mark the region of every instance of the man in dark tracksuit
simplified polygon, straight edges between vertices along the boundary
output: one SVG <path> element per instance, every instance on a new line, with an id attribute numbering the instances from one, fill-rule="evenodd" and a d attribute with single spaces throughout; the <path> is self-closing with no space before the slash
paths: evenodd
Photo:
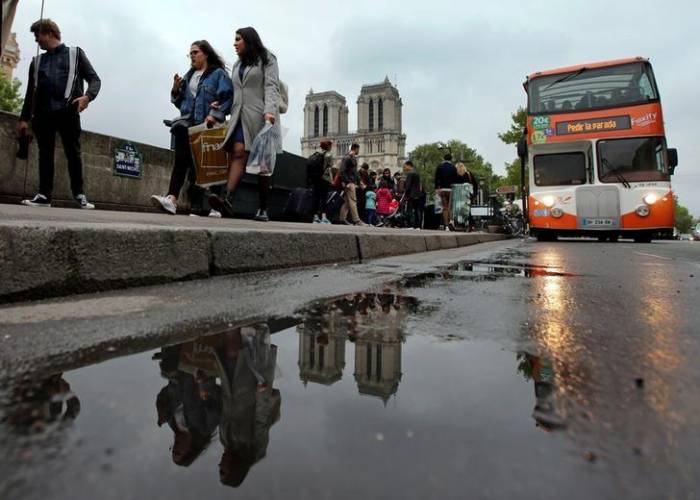
<path id="1" fill-rule="evenodd" d="M 39 192 L 31 199 L 23 200 L 22 204 L 30 206 L 50 206 L 54 180 L 54 156 L 56 133 L 60 135 L 66 155 L 73 197 L 80 208 L 91 209 L 95 206 L 87 201 L 83 187 L 83 170 L 80 143 L 81 126 L 79 113 L 86 109 L 91 101 L 95 99 L 100 89 L 101 81 L 83 51 L 77 47 L 68 47 L 61 43 L 61 34 L 58 25 L 49 19 L 43 19 L 32 24 L 30 29 L 41 49 L 46 51 L 33 60 L 30 66 L 27 90 L 17 130 L 19 138 L 27 134 L 30 119 L 39 149 Z M 88 82 L 87 92 L 83 92 L 83 80 Z"/>

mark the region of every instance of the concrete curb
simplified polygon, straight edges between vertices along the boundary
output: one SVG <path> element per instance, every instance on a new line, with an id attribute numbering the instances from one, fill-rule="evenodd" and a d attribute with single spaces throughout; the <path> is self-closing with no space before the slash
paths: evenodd
<path id="1" fill-rule="evenodd" d="M 230 274 L 335 263 L 356 263 L 371 259 L 459 247 L 506 238 L 502 235 L 475 233 L 420 234 L 398 231 L 394 234 L 365 232 L 359 233 L 338 232 L 229 230 L 213 228 L 200 229 L 156 226 L 141 226 L 56 223 L 51 226 L 7 223 L 0 225 L 0 303 L 60 296 Z"/>

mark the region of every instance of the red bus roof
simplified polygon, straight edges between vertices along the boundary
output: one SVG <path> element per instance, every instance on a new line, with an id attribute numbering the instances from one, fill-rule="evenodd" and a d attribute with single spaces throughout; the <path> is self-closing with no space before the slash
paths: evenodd
<path id="1" fill-rule="evenodd" d="M 549 75 L 564 73 L 569 73 L 577 71 L 583 68 L 591 69 L 637 62 L 648 62 L 648 58 L 636 57 L 628 58 L 598 62 L 577 65 L 559 68 L 551 70 L 535 72 L 528 76 L 528 80 L 538 77 Z"/>

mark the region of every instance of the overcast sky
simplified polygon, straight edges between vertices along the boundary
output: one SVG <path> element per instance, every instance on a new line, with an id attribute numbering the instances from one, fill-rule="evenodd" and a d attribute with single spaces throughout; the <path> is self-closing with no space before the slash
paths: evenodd
<path id="1" fill-rule="evenodd" d="M 235 59 L 231 41 L 236 27 L 255 26 L 267 46 L 278 56 L 281 77 L 290 87 L 290 110 L 281 120 L 289 130 L 284 142 L 287 150 L 299 154 L 303 123 L 303 102 L 311 86 L 315 91 L 336 90 L 348 99 L 351 131 L 356 129 L 356 100 L 362 84 L 382 81 L 386 75 L 397 84 L 404 104 L 403 123 L 408 152 L 418 144 L 456 138 L 475 148 L 502 174 L 504 163 L 515 158 L 514 147 L 502 144 L 495 134 L 508 128 L 511 112 L 524 103 L 523 78 L 534 71 L 587 62 L 640 55 L 651 59 L 662 98 L 669 147 L 678 147 L 680 164 L 673 179 L 674 190 L 695 216 L 700 216 L 700 137 L 697 129 L 700 118 L 700 43 L 696 26 L 700 16 L 700 3 L 696 0 L 669 0 L 665 2 L 637 0 L 451 2 L 446 0 L 416 1 L 267 0 L 245 3 L 228 0 L 147 2 L 140 0 L 101 2 L 83 0 L 46 0 L 45 15 L 58 22 L 67 45 L 80 45 L 86 52 L 104 83 L 98 99 L 82 116 L 85 129 L 161 146 L 169 145 L 169 133 L 160 121 L 178 113 L 168 100 L 173 73 L 185 73 L 189 64 L 186 57 L 191 41 L 207 38 L 230 65 Z M 22 59 L 15 75 L 26 84 L 28 65 L 36 47 L 27 27 L 40 16 L 41 0 L 21 0 L 13 28 L 17 33 Z"/>

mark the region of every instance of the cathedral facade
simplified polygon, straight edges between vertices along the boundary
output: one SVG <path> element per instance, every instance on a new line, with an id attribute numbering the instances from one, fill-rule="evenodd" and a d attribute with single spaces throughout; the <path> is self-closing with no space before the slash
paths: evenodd
<path id="1" fill-rule="evenodd" d="M 363 85 L 357 101 L 357 131 L 352 133 L 348 132 L 348 108 L 345 97 L 334 91 L 316 93 L 311 90 L 307 96 L 304 109 L 304 135 L 301 139 L 302 156 L 308 157 L 318 148 L 321 140 L 327 139 L 333 142 L 333 155 L 339 160 L 348 152 L 352 143 L 360 144 L 359 164 L 367 162 L 373 170 L 385 167 L 390 168 L 393 172 L 398 170 L 405 159 L 406 136 L 402 131 L 402 102 L 398 90 L 387 77 L 382 83 Z"/>

